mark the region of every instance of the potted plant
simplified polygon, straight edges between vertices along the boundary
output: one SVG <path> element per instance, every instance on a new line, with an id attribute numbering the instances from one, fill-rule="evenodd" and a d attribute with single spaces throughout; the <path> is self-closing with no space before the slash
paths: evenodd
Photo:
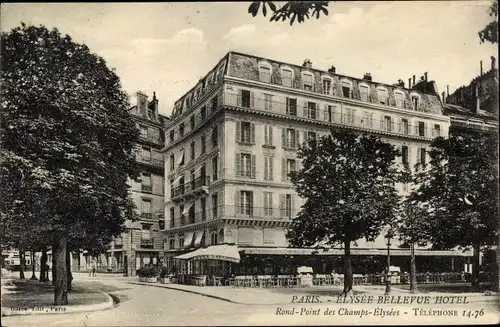
<path id="1" fill-rule="evenodd" d="M 160 282 L 163 284 L 167 284 L 171 283 L 171 282 L 168 269 L 166 268 L 168 267 L 163 266 L 160 271 L 159 275 L 160 279 Z"/>
<path id="2" fill-rule="evenodd" d="M 158 272 L 156 268 L 157 267 L 147 267 L 146 280 L 146 282 L 151 283 L 155 283 L 157 280 Z"/>
<path id="3" fill-rule="evenodd" d="M 139 269 L 138 268 L 137 274 L 139 277 L 139 282 L 146 282 L 146 268 L 148 267 L 143 267 Z"/>

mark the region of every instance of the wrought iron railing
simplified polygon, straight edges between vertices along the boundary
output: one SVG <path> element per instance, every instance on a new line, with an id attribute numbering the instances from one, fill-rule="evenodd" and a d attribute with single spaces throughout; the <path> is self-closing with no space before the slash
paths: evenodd
<path id="1" fill-rule="evenodd" d="M 164 160 L 160 159 L 153 158 L 145 156 L 139 156 L 141 155 L 137 156 L 137 161 L 159 167 L 163 167 L 164 165 Z"/>

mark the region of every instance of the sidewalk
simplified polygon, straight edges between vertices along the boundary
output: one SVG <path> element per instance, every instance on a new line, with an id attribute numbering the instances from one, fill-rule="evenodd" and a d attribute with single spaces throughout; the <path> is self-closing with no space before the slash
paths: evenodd
<path id="1" fill-rule="evenodd" d="M 105 310 L 113 307 L 113 299 L 107 294 L 99 290 L 87 286 L 83 283 L 73 283 L 73 290 L 68 295 L 68 300 L 69 304 L 65 306 L 53 306 L 53 286 L 49 283 L 42 283 L 38 281 L 13 279 L 2 276 L 1 290 L 2 294 L 2 305 L 1 310 L 2 316 L 27 315 L 50 314 L 59 314 L 92 311 Z"/>

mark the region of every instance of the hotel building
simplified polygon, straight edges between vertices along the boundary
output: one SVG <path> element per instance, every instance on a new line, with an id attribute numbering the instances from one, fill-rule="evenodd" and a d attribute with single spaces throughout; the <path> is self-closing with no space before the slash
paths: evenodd
<path id="1" fill-rule="evenodd" d="M 235 243 L 242 257 L 237 273 L 251 273 L 261 269 L 260 263 L 267 258 L 273 258 L 274 268 L 264 265 L 265 273 L 284 272 L 289 265 L 280 265 L 278 259 L 291 260 L 306 260 L 314 250 L 288 248 L 285 230 L 300 209 L 303 201 L 294 191 L 288 173 L 301 168 L 301 164 L 296 154 L 298 146 L 307 139 L 329 134 L 332 128 L 341 128 L 359 132 L 372 133 L 393 144 L 402 151 L 402 159 L 412 165 L 426 159 L 428 146 L 434 137 L 447 135 L 451 119 L 443 114 L 442 105 L 435 83 L 427 80 L 427 72 L 418 82 L 413 77 L 413 86 L 406 87 L 401 80 L 393 85 L 375 82 L 369 73 L 358 79 L 337 73 L 334 66 L 326 71 L 313 68 L 309 59 L 302 65 L 295 65 L 235 52 L 230 52 L 188 92 L 175 102 L 172 116 L 166 127 L 165 161 L 165 217 L 164 244 L 166 265 L 171 267 L 175 256 L 203 246 L 224 243 Z M 382 236 L 374 242 L 359 241 L 352 251 L 354 255 L 378 255 L 385 259 L 386 247 Z M 443 256 L 462 257 L 458 251 L 417 251 L 417 256 Z M 393 256 L 409 256 L 408 249 L 398 249 L 398 242 L 394 242 Z M 330 271 L 334 268 L 331 260 L 325 260 L 317 269 Z M 329 249 L 320 254 L 335 256 L 343 255 L 342 249 Z M 408 192 L 408 185 L 396 185 L 401 193 Z"/>

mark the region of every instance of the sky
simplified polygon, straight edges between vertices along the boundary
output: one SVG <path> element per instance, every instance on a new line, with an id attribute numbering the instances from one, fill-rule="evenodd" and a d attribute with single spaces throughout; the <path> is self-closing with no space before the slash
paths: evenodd
<path id="1" fill-rule="evenodd" d="M 428 72 L 429 79 L 437 82 L 439 92 L 445 91 L 448 84 L 451 92 L 462 85 L 467 85 L 479 72 L 481 59 L 485 71 L 489 69 L 492 55 L 499 58 L 496 45 L 479 43 L 478 33 L 491 19 L 487 13 L 491 1 L 387 1 L 352 2 L 333 2 L 329 4 L 329 15 L 291 26 L 287 23 L 269 22 L 269 17 L 252 17 L 248 12 L 249 2 L 101 3 L 58 3 L 35 4 L 11 3 L 1 5 L 1 31 L 8 31 L 21 23 L 43 25 L 69 35 L 77 42 L 84 43 L 95 53 L 103 57 L 120 77 L 124 90 L 130 94 L 132 103 L 138 90 L 152 96 L 154 91 L 159 101 L 161 115 L 170 115 L 175 101 L 188 91 L 229 51 L 237 51 L 299 65 L 307 58 L 311 60 L 314 68 L 326 70 L 334 64 L 339 74 L 361 78 L 364 73 L 371 73 L 374 81 L 391 84 L 401 79 L 407 83 L 412 74 L 419 77 Z"/>

